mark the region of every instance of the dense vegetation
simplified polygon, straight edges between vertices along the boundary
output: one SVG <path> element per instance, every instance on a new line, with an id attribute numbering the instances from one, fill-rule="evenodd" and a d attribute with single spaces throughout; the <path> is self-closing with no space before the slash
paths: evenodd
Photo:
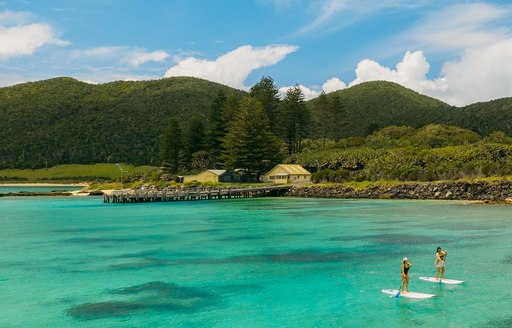
<path id="1" fill-rule="evenodd" d="M 180 77 L 154 81 L 116 82 L 93 86 L 68 78 L 60 78 L 0 88 L 0 168 L 41 168 L 64 164 L 124 163 L 159 166 L 171 175 L 195 172 L 207 168 L 242 168 L 254 172 L 261 173 L 284 159 L 302 164 L 311 169 L 320 170 L 316 176 L 319 180 L 374 179 L 401 179 L 428 180 L 462 176 L 477 176 L 506 173 L 510 143 L 508 135 L 512 134 L 512 99 L 508 98 L 457 108 L 390 82 L 369 82 L 319 97 L 307 102 L 298 86 L 290 89 L 282 98 L 278 96 L 278 89 L 270 77 L 264 77 L 247 92 L 200 79 Z"/>
<path id="2" fill-rule="evenodd" d="M 315 172 L 313 180 L 317 182 L 331 182 L 393 180 L 426 181 L 512 175 L 512 139 L 501 132 L 493 133 L 484 138 L 472 131 L 445 125 L 428 125 L 418 129 L 405 126 L 390 126 L 375 132 L 366 138 L 351 137 L 337 141 L 327 140 L 310 141 L 303 152 L 289 157 L 288 161 L 299 163 Z"/>
<path id="3" fill-rule="evenodd" d="M 125 82 L 116 82 L 99 85 L 91 85 L 68 78 L 58 78 L 50 80 L 23 84 L 0 89 L 0 168 L 28 168 L 49 167 L 60 164 L 82 163 L 80 164 L 127 162 L 134 164 L 160 165 L 160 143 L 162 132 L 172 115 L 182 122 L 187 122 L 196 115 L 206 120 L 212 102 L 220 91 L 240 97 L 245 93 L 219 84 L 192 78 L 172 78 L 153 81 Z"/>

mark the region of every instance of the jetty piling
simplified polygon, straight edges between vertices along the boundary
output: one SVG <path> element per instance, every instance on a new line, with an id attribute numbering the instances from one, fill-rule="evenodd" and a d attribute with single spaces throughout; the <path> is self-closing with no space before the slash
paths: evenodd
<path id="1" fill-rule="evenodd" d="M 214 200 L 238 198 L 273 197 L 277 197 L 282 196 L 292 188 L 288 185 L 281 185 L 277 186 L 272 186 L 248 188 L 226 188 L 222 189 L 204 188 L 191 189 L 161 190 L 150 191 L 136 190 L 116 190 L 109 194 L 103 194 L 103 203 L 137 203 L 160 202 L 190 201 L 201 200 Z"/>

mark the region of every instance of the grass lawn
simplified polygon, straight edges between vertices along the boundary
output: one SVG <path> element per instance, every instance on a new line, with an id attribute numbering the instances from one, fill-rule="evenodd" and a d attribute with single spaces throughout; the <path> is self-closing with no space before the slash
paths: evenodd
<path id="1" fill-rule="evenodd" d="M 120 180 L 122 175 L 125 177 L 130 174 L 138 172 L 148 172 L 154 170 L 156 167 L 148 166 L 139 166 L 137 167 L 127 164 L 120 163 L 119 167 L 115 164 L 99 164 L 83 165 L 79 164 L 67 165 L 62 165 L 49 168 L 35 169 L 10 169 L 0 170 L 0 182 L 76 182 L 102 180 Z"/>

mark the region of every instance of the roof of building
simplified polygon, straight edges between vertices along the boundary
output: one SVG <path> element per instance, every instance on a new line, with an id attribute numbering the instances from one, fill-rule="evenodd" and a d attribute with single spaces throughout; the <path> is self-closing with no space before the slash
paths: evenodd
<path id="1" fill-rule="evenodd" d="M 296 164 L 277 164 L 269 173 L 279 167 L 285 171 L 289 174 L 303 174 L 307 175 L 312 174 L 300 165 Z"/>
<path id="2" fill-rule="evenodd" d="M 226 170 L 220 170 L 210 169 L 212 170 L 207 170 L 207 171 L 212 173 L 218 176 L 220 176 L 226 173 Z"/>

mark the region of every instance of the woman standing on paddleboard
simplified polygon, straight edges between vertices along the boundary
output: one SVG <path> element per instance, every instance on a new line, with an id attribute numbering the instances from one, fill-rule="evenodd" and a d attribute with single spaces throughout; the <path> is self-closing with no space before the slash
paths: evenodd
<path id="1" fill-rule="evenodd" d="M 440 278 L 444 280 L 445 270 L 445 260 L 447 255 L 447 251 L 442 250 L 441 247 L 437 247 L 436 258 L 434 264 L 437 270 L 436 275 L 436 280 Z M 438 276 L 442 275 L 441 276 L 441 277 Z"/>
<path id="2" fill-rule="evenodd" d="M 404 285 L 405 285 L 406 292 L 409 292 L 408 287 L 409 283 L 409 279 L 408 272 L 410 268 L 412 265 L 408 260 L 407 258 L 403 258 L 401 269 L 402 284 L 401 285 L 400 292 L 403 293 Z"/>

